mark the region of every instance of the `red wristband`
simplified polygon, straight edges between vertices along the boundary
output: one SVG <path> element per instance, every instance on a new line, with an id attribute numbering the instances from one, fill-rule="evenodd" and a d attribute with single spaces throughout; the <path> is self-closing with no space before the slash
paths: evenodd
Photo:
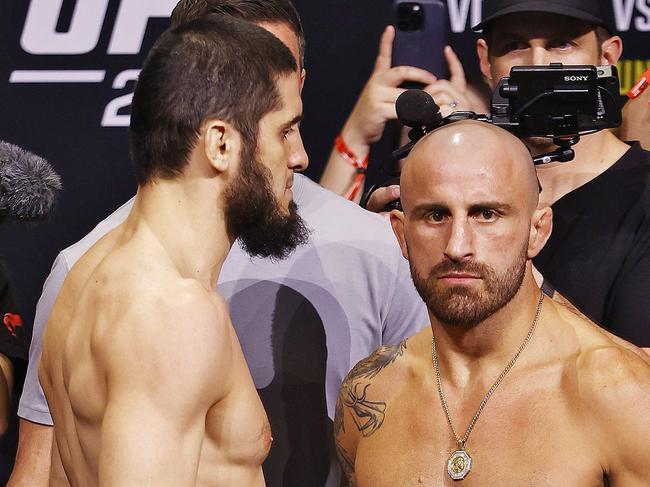
<path id="1" fill-rule="evenodd" d="M 335 150 L 356 169 L 356 173 L 353 184 L 351 188 L 346 195 L 346 199 L 353 201 L 357 195 L 363 184 L 368 163 L 368 155 L 361 161 L 346 144 L 341 135 L 339 135 L 335 140 Z"/>
<path id="2" fill-rule="evenodd" d="M 340 134 L 335 140 L 335 147 L 336 151 L 352 165 L 357 169 L 357 172 L 365 172 L 368 164 L 368 155 L 361 161 L 347 145 Z"/>
<path id="3" fill-rule="evenodd" d="M 632 99 L 636 98 L 641 95 L 646 88 L 650 85 L 650 67 L 644 73 L 639 80 L 630 90 L 627 94 L 628 98 Z"/>

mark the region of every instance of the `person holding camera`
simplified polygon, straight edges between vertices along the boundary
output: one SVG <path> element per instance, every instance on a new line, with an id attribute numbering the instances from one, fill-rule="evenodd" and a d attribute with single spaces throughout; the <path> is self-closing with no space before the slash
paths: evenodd
<path id="1" fill-rule="evenodd" d="M 534 260 L 535 266 L 549 283 L 591 319 L 621 337 L 643 347 L 650 347 L 650 301 L 647 297 L 650 286 L 650 154 L 637 143 L 626 144 L 608 130 L 584 136 L 575 147 L 574 161 L 538 166 L 537 173 L 542 187 L 541 200 L 552 207 L 554 228 L 548 243 Z M 557 0 L 532 1 L 512 0 L 485 0 L 483 4 L 483 21 L 473 29 L 483 31 L 477 47 L 481 70 L 492 88 L 515 66 L 553 63 L 595 65 L 616 65 L 623 49 L 621 37 L 612 34 L 600 2 L 577 0 L 569 3 Z M 549 139 L 529 138 L 523 141 L 534 155 L 548 152 L 555 147 Z"/>
<path id="2" fill-rule="evenodd" d="M 584 136 L 575 147 L 575 159 L 567 163 L 554 163 L 538 167 L 538 174 L 543 190 L 540 198 L 554 210 L 554 231 L 547 245 L 534 262 L 549 288 L 554 287 L 590 318 L 608 329 L 642 347 L 650 347 L 650 300 L 647 296 L 650 285 L 650 154 L 637 143 L 625 143 L 609 130 Z M 524 65 L 546 65 L 553 63 L 592 65 L 615 65 L 621 56 L 623 45 L 621 38 L 613 34 L 602 2 L 587 0 L 564 1 L 484 0 L 482 7 L 482 22 L 473 29 L 483 31 L 476 45 L 481 71 L 491 90 L 495 89 L 500 79 L 509 75 L 512 67 Z M 407 72 L 402 67 L 389 68 L 392 32 L 389 28 L 382 40 L 377 66 L 345 127 L 372 126 L 380 126 L 367 120 L 373 100 L 381 99 L 378 94 L 383 93 L 385 105 L 393 103 L 402 90 L 398 89 L 399 78 L 391 85 L 385 73 Z M 454 109 L 488 113 L 488 107 L 469 90 L 462 66 L 448 47 L 445 52 L 451 73 L 450 80 L 436 80 L 425 88 L 441 106 L 442 115 L 450 114 L 449 100 L 453 100 Z M 649 111 L 645 105 L 649 90 L 626 105 L 621 136 L 647 138 L 642 131 Z M 321 182 L 335 191 L 350 184 L 350 164 L 338 163 L 331 159 Z M 399 197 L 399 186 L 390 186 L 376 191 L 368 204 L 368 209 L 379 212 L 389 202 Z M 523 141 L 534 155 L 548 153 L 556 148 L 548 138 L 528 138 Z M 375 109 L 376 115 L 384 113 L 383 121 L 397 117 L 393 111 Z M 413 81 L 430 82 L 432 78 L 418 75 Z"/>

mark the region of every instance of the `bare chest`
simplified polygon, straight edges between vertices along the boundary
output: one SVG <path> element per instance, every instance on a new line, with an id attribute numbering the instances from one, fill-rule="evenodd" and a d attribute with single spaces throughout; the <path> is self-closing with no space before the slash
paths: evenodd
<path id="1" fill-rule="evenodd" d="M 217 463 L 247 465 L 255 468 L 260 466 L 266 458 L 270 449 L 272 441 L 272 433 L 268 419 L 247 367 L 238 343 L 236 343 L 233 364 L 233 386 L 226 398 L 213 406 L 208 412 L 206 419 L 206 440 L 202 457 L 218 459 Z"/>
<path id="2" fill-rule="evenodd" d="M 521 389 L 496 393 L 481 414 L 465 446 L 466 453 L 471 459 L 471 467 L 461 484 L 467 486 L 522 485 L 539 486 L 569 485 L 589 487 L 603 485 L 603 476 L 593 439 L 580 420 L 580 411 L 561 394 L 535 390 L 529 395 L 521 395 Z M 372 436 L 362 439 L 357 450 L 355 469 L 358 487 L 382 487 L 458 485 L 448 473 L 448 469 L 460 471 L 464 460 L 448 463 L 457 445 L 437 394 L 433 391 L 426 391 L 416 398 L 397 397 L 388 403 L 382 427 Z M 448 400 L 451 417 L 458 435 L 462 437 L 478 405 L 460 406 L 451 396 Z"/>

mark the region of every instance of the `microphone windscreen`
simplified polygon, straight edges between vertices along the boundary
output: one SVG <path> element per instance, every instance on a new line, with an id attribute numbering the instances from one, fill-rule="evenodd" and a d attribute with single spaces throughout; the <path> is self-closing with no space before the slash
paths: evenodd
<path id="1" fill-rule="evenodd" d="M 57 193 L 62 187 L 60 176 L 53 169 L 46 160 L 15 145 L 0 141 L 0 212 L 3 216 L 20 220 L 36 221 L 44 218 L 49 215 L 55 206 Z"/>
<path id="2" fill-rule="evenodd" d="M 440 125 L 442 118 L 439 107 L 428 93 L 422 90 L 411 89 L 404 92 L 399 96 L 396 102 L 396 109 L 399 120 L 405 125 L 412 128 L 426 126 L 430 128 Z"/>

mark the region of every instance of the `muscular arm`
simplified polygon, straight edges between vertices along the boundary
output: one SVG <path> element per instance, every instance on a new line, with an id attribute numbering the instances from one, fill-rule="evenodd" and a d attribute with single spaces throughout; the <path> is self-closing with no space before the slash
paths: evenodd
<path id="1" fill-rule="evenodd" d="M 20 419 L 19 424 L 19 438 L 17 456 L 17 460 L 8 483 L 6 487 L 47 487 L 49 483 L 51 449 L 53 438 L 53 430 L 51 426 L 43 425 Z"/>
<path id="2" fill-rule="evenodd" d="M 383 346 L 370 356 L 357 364 L 348 375 L 341 386 L 335 412 L 334 431 L 337 457 L 343 473 L 341 487 L 356 487 L 355 467 L 357 447 L 362 437 L 370 437 L 380 429 L 383 423 L 386 409 L 386 402 L 370 396 L 369 392 L 373 386 L 372 381 L 381 371 L 392 364 L 403 355 L 406 348 L 406 340 L 396 345 Z"/>
<path id="3" fill-rule="evenodd" d="M 107 375 L 108 401 L 102 424 L 99 464 L 99 485 L 115 487 L 139 485 L 172 486 L 195 486 L 208 410 L 223 398 L 230 386 L 231 339 L 229 323 L 224 302 L 218 308 L 210 299 L 183 298 L 174 293 L 173 305 L 144 306 L 140 319 L 129 320 L 133 327 L 126 337 L 117 337 L 114 344 L 106 350 L 106 359 L 110 365 Z"/>
<path id="4" fill-rule="evenodd" d="M 647 413 L 650 408 L 650 364 L 632 353 L 620 349 L 596 353 L 602 356 L 591 360 L 592 367 L 598 367 L 600 371 L 587 371 L 590 377 L 583 377 L 590 390 L 584 397 L 590 403 L 588 407 L 593 416 L 594 428 L 598 433 L 599 444 L 595 445 L 605 453 L 602 463 L 611 486 L 648 485 L 648 465 L 650 465 L 650 450 L 647 446 L 650 435 L 650 419 Z"/>

